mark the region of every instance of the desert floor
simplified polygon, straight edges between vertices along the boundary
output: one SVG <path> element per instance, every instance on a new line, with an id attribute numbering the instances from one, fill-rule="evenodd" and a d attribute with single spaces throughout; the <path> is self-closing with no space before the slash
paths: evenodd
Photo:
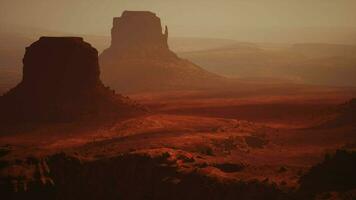
<path id="1" fill-rule="evenodd" d="M 16 134 L 3 134 L 0 138 L 0 146 L 10 149 L 9 153 L 1 159 L 10 160 L 19 159 L 31 156 L 44 156 L 63 151 L 80 155 L 93 159 L 113 156 L 122 153 L 143 151 L 150 152 L 168 152 L 173 155 L 182 153 L 188 158 L 192 158 L 195 162 L 182 164 L 182 169 L 198 168 L 205 174 L 229 179 L 250 180 L 254 179 L 271 181 L 280 185 L 293 188 L 298 186 L 298 179 L 309 168 L 322 160 L 325 154 L 347 146 L 356 146 L 355 125 L 333 126 L 324 125 L 337 117 L 335 110 L 342 104 L 356 96 L 355 90 L 348 88 L 337 88 L 307 87 L 295 85 L 287 88 L 280 86 L 267 86 L 260 88 L 241 88 L 234 91 L 230 90 L 208 91 L 183 91 L 130 94 L 131 98 L 146 106 L 150 110 L 147 114 L 139 117 L 101 122 L 95 120 L 78 124 L 53 124 L 31 129 L 17 130 Z"/>

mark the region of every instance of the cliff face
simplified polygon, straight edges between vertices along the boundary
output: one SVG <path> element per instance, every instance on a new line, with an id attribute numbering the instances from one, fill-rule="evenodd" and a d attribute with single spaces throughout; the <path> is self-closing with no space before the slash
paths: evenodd
<path id="1" fill-rule="evenodd" d="M 101 54 L 100 59 L 103 73 L 102 76 L 104 82 L 116 89 L 123 91 L 139 91 L 156 90 L 179 89 L 205 88 L 219 83 L 222 78 L 212 73 L 206 71 L 194 64 L 186 60 L 181 59 L 173 52 L 169 49 L 167 41 L 168 39 L 168 28 L 163 32 L 160 19 L 153 13 L 145 11 L 125 11 L 121 17 L 114 18 L 113 22 L 111 46 Z"/>
<path id="2" fill-rule="evenodd" d="M 97 50 L 87 43 L 82 38 L 64 37 L 43 37 L 27 48 L 23 61 L 24 65 L 23 70 L 23 78 L 21 83 L 0 98 L 0 119 L 13 122 L 30 121 L 70 120 L 86 116 L 109 112 L 130 111 L 133 106 L 128 99 L 116 94 L 104 86 L 100 80 L 100 74 Z"/>
<path id="3" fill-rule="evenodd" d="M 162 33 L 161 20 L 153 13 L 149 12 L 145 12 L 133 11 L 127 12 L 126 10 L 121 17 L 114 18 L 113 23 L 113 27 L 111 31 L 112 40 L 110 49 L 108 51 L 116 56 L 124 55 L 139 56 L 160 56 L 163 54 L 169 54 L 174 55 L 169 51 L 167 42 L 168 36 L 168 28 L 166 27 L 164 35 Z"/>
<path id="4" fill-rule="evenodd" d="M 18 89 L 29 91 L 33 93 L 38 91 L 37 95 L 47 95 L 50 93 L 54 93 L 65 96 L 69 93 L 74 92 L 74 93 L 81 92 L 92 89 L 101 84 L 98 60 L 98 52 L 81 38 L 55 38 L 43 37 L 26 49 L 26 52 L 23 60 L 24 64 L 23 71 L 23 80 Z"/>

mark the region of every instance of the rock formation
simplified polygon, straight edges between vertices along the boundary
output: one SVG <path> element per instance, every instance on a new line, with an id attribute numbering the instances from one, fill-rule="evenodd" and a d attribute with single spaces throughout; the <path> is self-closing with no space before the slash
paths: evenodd
<path id="1" fill-rule="evenodd" d="M 23 160 L 19 160 L 15 163 L 6 163 L 4 167 L 9 173 L 13 173 L 17 168 L 17 174 L 0 175 L 0 193 L 4 199 L 45 199 L 74 200 L 81 199 L 92 200 L 103 199 L 107 200 L 126 199 L 130 200 L 149 199 L 164 200 L 168 199 L 175 200 L 185 199 L 190 200 L 196 199 L 227 200 L 233 199 L 252 200 L 280 200 L 295 199 L 275 185 L 256 180 L 247 181 L 229 180 L 222 174 L 213 174 L 214 169 L 208 168 L 195 162 L 195 157 L 188 153 L 180 151 L 163 151 L 159 149 L 154 149 L 147 151 L 138 151 L 116 155 L 109 158 L 104 157 L 90 160 L 84 156 L 77 156 L 63 153 L 57 154 L 41 159 L 35 158 Z"/>
<path id="2" fill-rule="evenodd" d="M 116 94 L 104 86 L 99 78 L 100 74 L 97 50 L 87 43 L 82 38 L 66 37 L 43 37 L 27 48 L 23 61 L 23 81 L 0 98 L 0 118 L 2 122 L 7 121 L 11 122 L 32 121 L 70 120 L 87 116 L 111 113 L 119 113 L 123 115 L 134 110 L 135 105 L 129 99 Z"/>
<path id="3" fill-rule="evenodd" d="M 125 11 L 121 17 L 114 18 L 113 23 L 113 27 L 111 33 L 112 37 L 111 46 L 101 54 L 100 59 L 103 73 L 102 78 L 107 84 L 121 91 L 157 90 L 174 89 L 182 89 L 205 88 L 220 84 L 223 80 L 223 78 L 204 70 L 198 66 L 186 60 L 178 58 L 176 54 L 169 49 L 167 41 L 168 39 L 168 29 L 166 26 L 163 34 L 160 18 L 153 13 L 145 11 Z"/>
<path id="4" fill-rule="evenodd" d="M 112 39 L 110 50 L 106 50 L 114 56 L 146 57 L 151 58 L 155 57 L 159 59 L 164 58 L 175 56 L 174 53 L 169 50 L 168 45 L 168 28 L 166 27 L 164 35 L 162 33 L 161 20 L 153 13 L 149 12 L 130 11 L 130 12 L 125 11 L 121 17 L 114 18 L 113 23 L 113 27 L 111 31 Z"/>

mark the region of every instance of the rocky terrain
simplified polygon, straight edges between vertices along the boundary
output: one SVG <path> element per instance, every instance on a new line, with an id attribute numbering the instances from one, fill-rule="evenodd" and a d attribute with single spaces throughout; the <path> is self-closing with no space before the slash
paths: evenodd
<path id="1" fill-rule="evenodd" d="M 312 196 L 317 194 L 320 199 L 352 199 L 356 198 L 356 192 L 355 188 L 356 182 L 356 173 L 354 169 L 356 168 L 356 151 L 351 151 L 339 150 L 333 155 L 326 154 L 324 161 L 312 167 L 308 173 L 301 177 L 300 182 L 300 191 L 301 195 L 309 194 L 309 198 L 312 198 Z"/>
<path id="2" fill-rule="evenodd" d="M 198 199 L 227 200 L 234 199 L 253 200 L 356 199 L 355 154 L 356 145 L 355 100 L 356 92 L 355 88 L 324 87 L 296 84 L 285 82 L 233 82 L 232 86 L 226 79 L 206 71 L 188 61 L 180 58 L 168 48 L 168 27 L 163 33 L 160 20 L 154 13 L 125 11 L 120 18 L 115 18 L 112 31 L 112 45 L 100 55 L 103 68 L 102 78 L 120 91 L 137 92 L 127 97 L 118 94 L 102 84 L 97 51 L 80 37 L 43 37 L 27 48 L 23 62 L 23 77 L 21 83 L 0 97 L 0 199 L 56 199 L 60 200 L 81 199 Z"/>
<path id="3" fill-rule="evenodd" d="M 326 157 L 324 161 L 314 166 L 302 176 L 299 181 L 301 185 L 298 189 L 290 189 L 271 182 L 267 178 L 261 181 L 254 179 L 247 181 L 238 180 L 229 176 L 245 170 L 247 166 L 227 163 L 223 164 L 206 163 L 202 156 L 179 150 L 161 148 L 157 149 L 131 152 L 109 157 L 93 159 L 82 155 L 74 155 L 62 153 L 55 154 L 45 158 L 30 157 L 25 160 L 19 160 L 15 163 L 1 162 L 1 172 L 13 173 L 9 176 L 0 178 L 0 192 L 3 198 L 10 199 L 99 199 L 193 199 L 272 199 L 352 199 L 356 197 L 355 188 L 355 152 L 343 151 L 337 151 L 334 155 Z M 281 166 L 277 173 L 283 174 L 290 170 Z"/>
<path id="4" fill-rule="evenodd" d="M 231 91 L 224 93 L 189 92 L 151 94 L 132 96 L 150 109 L 150 114 L 128 119 L 122 119 L 97 129 L 87 128 L 78 129 L 70 125 L 46 126 L 23 133 L 1 136 L 0 149 L 0 193 L 9 199 L 97 199 L 101 198 L 112 199 L 259 199 L 353 199 L 355 186 L 353 169 L 355 144 L 355 125 L 351 123 L 330 127 L 312 126 L 322 121 L 327 122 L 337 118 L 337 109 L 351 103 L 342 103 L 349 93 L 342 95 L 337 91 L 316 91 L 298 88 L 296 91 L 290 90 L 286 96 L 279 89 L 273 93 L 270 88 L 269 95 L 261 98 L 261 91 L 240 91 L 233 95 Z M 320 187 L 312 187 L 314 183 L 320 183 Z M 324 159 L 325 154 L 330 155 Z"/>
<path id="5" fill-rule="evenodd" d="M 5 198 L 16 199 L 28 198 L 35 199 L 138 199 L 245 199 L 287 199 L 288 195 L 271 184 L 256 181 L 244 182 L 231 180 L 217 176 L 213 173 L 220 173 L 217 168 L 211 167 L 200 159 L 196 160 L 196 156 L 189 153 L 167 149 L 156 149 L 147 151 L 135 152 L 109 158 L 104 158 L 96 160 L 89 160 L 80 157 L 63 154 L 57 154 L 40 160 L 32 158 L 12 166 L 9 171 L 17 170 L 17 172 L 25 176 L 25 179 L 14 179 L 10 177 L 6 179 L 1 179 L 1 187 L 0 191 Z"/>
<path id="6" fill-rule="evenodd" d="M 107 84 L 120 91 L 124 91 L 135 92 L 140 91 L 197 88 L 209 88 L 218 86 L 226 81 L 222 77 L 206 71 L 198 66 L 187 60 L 182 59 L 169 49 L 168 44 L 168 29 L 166 26 L 163 34 L 160 19 L 154 13 L 141 11 L 125 11 L 121 17 L 114 18 L 113 27 L 111 33 L 112 37 L 111 46 L 100 55 L 100 61 L 102 68 L 102 78 Z"/>

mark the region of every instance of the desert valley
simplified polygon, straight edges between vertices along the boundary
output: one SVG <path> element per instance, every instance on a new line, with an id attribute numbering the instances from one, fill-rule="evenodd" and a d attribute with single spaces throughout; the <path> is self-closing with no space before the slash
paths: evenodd
<path id="1" fill-rule="evenodd" d="M 356 199 L 356 45 L 315 43 L 286 45 L 280 44 L 245 43 L 220 39 L 175 38 L 170 40 L 170 27 L 163 26 L 158 14 L 147 11 L 124 11 L 121 16 L 113 19 L 110 44 L 106 37 L 49 33 L 37 38 L 1 34 L 2 41 L 9 43 L 0 52 L 2 58 L 0 72 L 0 166 L 0 199 L 7 199 L 176 199 L 272 199 Z"/>

